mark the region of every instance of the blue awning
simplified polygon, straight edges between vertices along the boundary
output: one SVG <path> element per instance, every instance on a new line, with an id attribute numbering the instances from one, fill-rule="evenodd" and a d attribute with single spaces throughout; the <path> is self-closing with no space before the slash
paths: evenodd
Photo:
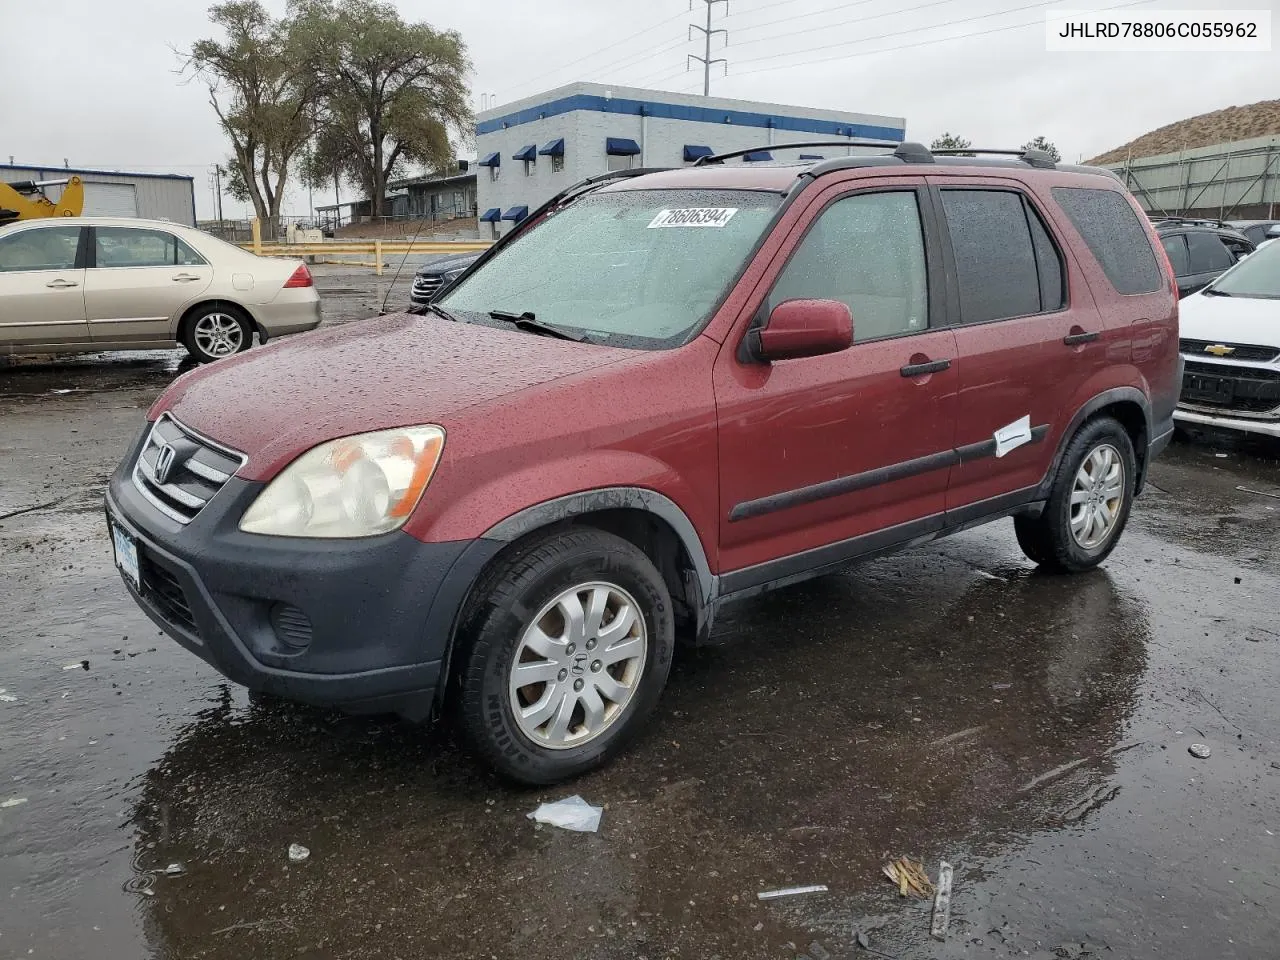
<path id="1" fill-rule="evenodd" d="M 522 205 L 512 207 L 502 214 L 502 219 L 517 222 L 521 221 L 528 217 L 528 206 Z"/>
<path id="2" fill-rule="evenodd" d="M 513 159 L 520 161 L 532 161 L 536 160 L 537 151 L 536 144 L 530 144 L 525 146 L 513 155 Z"/>
<path id="3" fill-rule="evenodd" d="M 496 151 L 488 154 L 479 161 L 478 165 L 482 166 L 493 167 L 500 166 L 500 154 Z"/>
<path id="4" fill-rule="evenodd" d="M 770 161 L 773 159 L 770 151 L 755 151 L 744 154 L 743 158 L 744 162 L 753 162 Z"/>
<path id="5" fill-rule="evenodd" d="M 800 154 L 799 157 L 800 160 L 822 160 L 826 158 L 822 155 L 808 154 Z"/>
<path id="6" fill-rule="evenodd" d="M 621 156 L 633 156 L 641 153 L 641 149 L 635 140 L 624 138 L 607 137 L 606 142 L 606 152 L 608 155 Z"/>
<path id="7" fill-rule="evenodd" d="M 683 158 L 685 162 L 690 162 L 705 157 L 714 156 L 714 151 L 708 146 L 687 144 L 683 146 Z"/>
<path id="8" fill-rule="evenodd" d="M 557 138 L 546 144 L 542 149 L 538 151 L 540 155 L 553 156 L 564 156 L 564 138 Z"/>
<path id="9" fill-rule="evenodd" d="M 496 222 L 501 219 L 501 208 L 489 208 L 478 218 L 482 222 Z"/>

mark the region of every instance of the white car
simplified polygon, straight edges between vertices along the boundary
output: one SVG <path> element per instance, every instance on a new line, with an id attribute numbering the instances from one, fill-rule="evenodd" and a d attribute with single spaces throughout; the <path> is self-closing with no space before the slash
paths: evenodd
<path id="1" fill-rule="evenodd" d="M 1180 301 L 1180 338 L 1185 367 L 1182 390 L 1174 419 L 1183 423 L 1210 426 L 1280 437 L 1280 244 L 1268 243 L 1236 264 L 1201 291 Z"/>
<path id="2" fill-rule="evenodd" d="M 47 354 L 123 349 L 149 349 L 182 345 L 200 362 L 212 361 L 250 348 L 256 332 L 260 341 L 315 328 L 321 321 L 320 302 L 307 266 L 298 260 L 257 256 L 196 229 L 168 222 L 130 219 L 52 218 L 16 222 L 0 230 L 0 354 Z"/>

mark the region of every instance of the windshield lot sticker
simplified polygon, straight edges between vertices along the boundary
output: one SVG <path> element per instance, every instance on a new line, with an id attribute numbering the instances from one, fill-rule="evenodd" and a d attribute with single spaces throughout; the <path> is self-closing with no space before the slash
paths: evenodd
<path id="1" fill-rule="evenodd" d="M 725 226 L 738 210 L 738 208 L 683 208 L 661 210 L 648 225 L 648 228 L 685 227 L 708 227 L 721 228 Z"/>

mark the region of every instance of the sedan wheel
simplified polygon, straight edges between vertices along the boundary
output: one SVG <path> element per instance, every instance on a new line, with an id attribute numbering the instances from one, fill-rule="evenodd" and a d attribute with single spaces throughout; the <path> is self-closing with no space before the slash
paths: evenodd
<path id="1" fill-rule="evenodd" d="M 244 342 L 244 332 L 238 319 L 224 312 L 212 312 L 204 315 L 194 324 L 194 338 L 198 346 L 203 352 L 212 357 L 225 357 L 240 351 Z"/>

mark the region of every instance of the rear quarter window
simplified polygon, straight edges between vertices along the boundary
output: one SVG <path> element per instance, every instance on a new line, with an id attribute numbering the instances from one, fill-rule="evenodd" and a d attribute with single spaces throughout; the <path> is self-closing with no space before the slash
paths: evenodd
<path id="1" fill-rule="evenodd" d="M 1122 194 L 1110 190 L 1070 187 L 1053 187 L 1051 193 L 1081 235 L 1116 291 L 1124 295 L 1153 293 L 1162 287 L 1163 279 L 1147 234 L 1133 208 Z"/>

